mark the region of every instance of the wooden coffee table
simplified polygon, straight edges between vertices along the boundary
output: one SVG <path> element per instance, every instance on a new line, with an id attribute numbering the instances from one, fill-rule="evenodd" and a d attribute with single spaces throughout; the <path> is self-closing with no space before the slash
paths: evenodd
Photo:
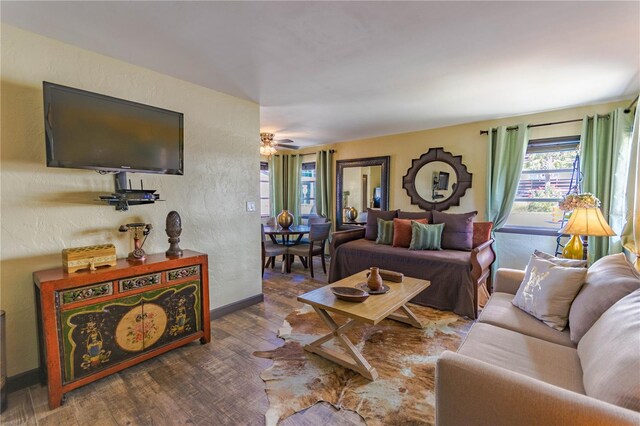
<path id="1" fill-rule="evenodd" d="M 359 323 L 376 324 L 387 318 L 406 323 L 418 328 L 424 327 L 406 304 L 410 300 L 429 286 L 429 281 L 407 277 L 400 283 L 384 281 L 390 288 L 389 292 L 381 295 L 370 295 L 366 301 L 359 303 L 340 300 L 332 293 L 331 286 L 354 287 L 358 284 L 366 281 L 366 270 L 331 284 L 298 296 L 297 300 L 311 306 L 327 325 L 331 329 L 330 333 L 305 346 L 305 350 L 316 354 L 357 372 L 371 380 L 375 380 L 378 376 L 376 369 L 372 367 L 346 335 L 346 331 Z M 321 345 L 334 339 L 345 349 L 346 353 L 339 352 Z M 349 321 L 340 327 L 329 314 L 329 312 L 348 317 Z"/>

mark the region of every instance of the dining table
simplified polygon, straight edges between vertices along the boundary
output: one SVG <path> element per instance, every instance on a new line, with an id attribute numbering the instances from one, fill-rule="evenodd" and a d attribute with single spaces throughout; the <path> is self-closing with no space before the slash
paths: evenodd
<path id="1" fill-rule="evenodd" d="M 311 227 L 307 225 L 294 225 L 287 228 L 283 228 L 279 226 L 264 226 L 264 233 L 270 237 L 275 244 L 281 244 L 287 246 L 291 246 L 299 244 L 301 242 L 304 235 L 309 233 Z M 291 271 L 291 265 L 294 260 L 295 256 L 290 255 L 286 255 L 283 264 L 283 272 L 290 273 Z M 304 265 L 304 260 L 301 260 Z"/>

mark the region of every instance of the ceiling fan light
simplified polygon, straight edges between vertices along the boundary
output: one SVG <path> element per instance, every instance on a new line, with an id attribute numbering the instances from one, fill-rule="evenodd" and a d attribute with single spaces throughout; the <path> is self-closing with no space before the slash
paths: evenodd
<path id="1" fill-rule="evenodd" d="M 275 148 L 268 146 L 261 146 L 260 149 L 260 153 L 261 155 L 270 156 L 276 153 L 277 152 L 275 149 Z"/>
<path id="2" fill-rule="evenodd" d="M 264 144 L 272 144 L 273 142 L 274 135 L 273 133 L 269 133 L 263 132 L 261 133 L 260 134 L 261 142 Z"/>
<path id="3" fill-rule="evenodd" d="M 271 156 L 277 152 L 274 147 L 275 143 L 273 140 L 274 134 L 272 133 L 260 133 L 261 142 L 260 143 L 260 154 L 266 156 Z"/>

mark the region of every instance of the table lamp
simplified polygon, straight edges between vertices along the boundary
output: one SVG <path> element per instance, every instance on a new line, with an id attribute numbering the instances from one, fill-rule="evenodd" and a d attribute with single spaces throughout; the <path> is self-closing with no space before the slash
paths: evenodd
<path id="1" fill-rule="evenodd" d="M 588 245 L 586 241 L 583 243 L 580 236 L 614 236 L 616 234 L 607 223 L 599 208 L 595 207 L 591 208 L 577 208 L 573 210 L 568 222 L 559 232 L 563 234 L 568 234 L 572 236 L 565 246 L 563 252 L 563 257 L 573 259 L 587 259 L 587 249 Z"/>

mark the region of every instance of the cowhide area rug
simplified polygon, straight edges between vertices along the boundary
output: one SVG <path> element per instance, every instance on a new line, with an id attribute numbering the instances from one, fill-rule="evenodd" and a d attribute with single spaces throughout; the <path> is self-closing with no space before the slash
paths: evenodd
<path id="1" fill-rule="evenodd" d="M 435 423 L 435 366 L 438 356 L 445 350 L 457 350 L 473 322 L 452 313 L 410 304 L 412 310 L 425 327 L 420 329 L 392 320 L 385 320 L 377 325 L 358 325 L 349 330 L 348 335 L 371 365 L 377 369 L 380 378 L 372 382 L 356 373 L 303 349 L 305 345 L 328 333 L 328 329 L 311 307 L 306 306 L 287 315 L 278 335 L 286 341 L 283 346 L 272 351 L 254 352 L 255 356 L 273 359 L 274 364 L 260 375 L 265 383 L 270 406 L 265 416 L 267 425 L 275 425 L 282 419 L 324 400 L 339 409 L 347 409 L 357 412 L 368 425 L 429 425 Z M 324 346 L 338 350 L 343 350 L 332 340 Z M 342 324 L 347 321 L 339 316 L 333 316 L 337 323 Z"/>

